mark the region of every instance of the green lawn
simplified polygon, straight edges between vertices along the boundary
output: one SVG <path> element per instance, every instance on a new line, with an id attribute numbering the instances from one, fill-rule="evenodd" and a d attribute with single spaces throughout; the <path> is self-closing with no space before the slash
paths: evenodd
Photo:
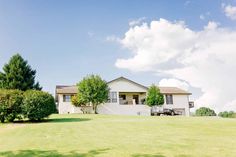
<path id="1" fill-rule="evenodd" d="M 55 115 L 51 116 L 49 121 L 41 123 L 26 123 L 4 124 L 0 124 L 0 156 L 4 156 L 8 157 L 15 156 L 19 157 L 24 156 L 34 157 L 35 156 L 56 156 L 60 157 L 65 156 L 79 156 L 83 157 L 104 156 L 111 157 L 118 156 L 123 157 L 127 156 L 136 157 L 200 157 L 219 157 L 236 157 L 236 119 L 227 119 L 212 117 L 157 117 L 135 116 L 119 116 L 97 115 L 89 115 L 71 114 L 69 115 Z"/>

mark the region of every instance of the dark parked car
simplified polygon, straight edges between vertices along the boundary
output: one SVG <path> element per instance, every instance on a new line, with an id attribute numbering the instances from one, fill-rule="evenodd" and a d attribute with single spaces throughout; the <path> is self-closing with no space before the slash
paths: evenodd
<path id="1" fill-rule="evenodd" d="M 165 108 L 157 106 L 153 106 L 151 109 L 151 114 L 152 116 L 157 115 L 157 116 L 164 115 L 171 115 L 172 116 L 177 115 L 179 114 L 175 113 L 176 112 L 172 109 Z"/>

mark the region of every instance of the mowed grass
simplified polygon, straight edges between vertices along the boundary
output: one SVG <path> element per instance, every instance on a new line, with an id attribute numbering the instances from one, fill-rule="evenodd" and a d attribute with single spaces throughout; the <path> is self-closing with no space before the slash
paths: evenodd
<path id="1" fill-rule="evenodd" d="M 136 157 L 213 157 L 236 157 L 236 119 L 226 119 L 214 117 L 163 117 L 133 116 L 97 115 L 93 115 L 71 114 L 69 115 L 53 115 L 47 122 L 37 123 L 26 123 L 0 124 L 0 156 L 4 156 L 8 157 L 15 156 L 19 157 L 23 156 L 27 156 L 31 157 L 36 156 L 54 156 L 61 157 L 65 156 L 70 157 L 75 156 L 88 157 L 99 156 L 114 157 L 118 156 L 123 157 L 127 156 Z"/>

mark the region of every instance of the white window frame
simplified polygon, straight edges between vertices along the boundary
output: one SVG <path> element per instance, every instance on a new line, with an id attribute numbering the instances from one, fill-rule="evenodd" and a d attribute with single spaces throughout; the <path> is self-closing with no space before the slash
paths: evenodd
<path id="1" fill-rule="evenodd" d="M 165 95 L 166 99 L 166 104 L 169 105 L 173 105 L 173 95 L 171 94 L 167 94 Z"/>
<path id="2" fill-rule="evenodd" d="M 64 96 L 63 94 L 63 102 L 71 102 L 72 95 L 65 94 Z"/>
<path id="3" fill-rule="evenodd" d="M 110 93 L 109 91 L 108 100 L 107 102 L 110 103 L 117 103 L 118 102 L 117 93 L 118 92 L 112 91 Z"/>

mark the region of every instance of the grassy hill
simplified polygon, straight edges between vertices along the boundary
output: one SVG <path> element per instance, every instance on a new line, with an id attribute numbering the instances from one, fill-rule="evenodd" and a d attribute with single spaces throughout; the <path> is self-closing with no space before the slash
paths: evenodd
<path id="1" fill-rule="evenodd" d="M 236 119 L 226 119 L 214 117 L 156 117 L 134 116 L 90 115 L 71 114 L 69 115 L 52 115 L 48 121 L 41 123 L 26 123 L 0 124 L 0 156 L 10 157 L 15 156 L 19 157 L 24 156 L 32 157 L 33 156 L 43 156 L 70 157 L 77 156 L 82 157 L 105 156 L 109 157 L 117 156 L 126 157 L 124 156 L 139 157 L 193 157 L 206 156 L 219 157 L 224 156 L 231 157 L 235 157 L 236 151 Z"/>

